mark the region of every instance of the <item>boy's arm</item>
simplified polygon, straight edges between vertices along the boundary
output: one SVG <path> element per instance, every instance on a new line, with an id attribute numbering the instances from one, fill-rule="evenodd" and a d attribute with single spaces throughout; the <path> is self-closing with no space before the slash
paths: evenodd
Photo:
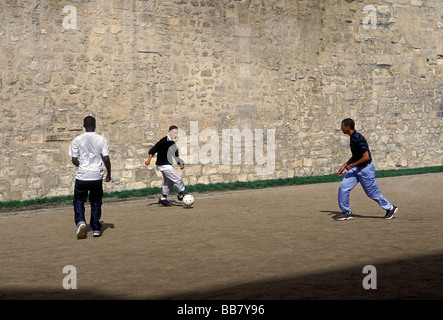
<path id="1" fill-rule="evenodd" d="M 351 169 L 354 167 L 358 166 L 365 163 L 370 160 L 369 153 L 367 150 L 363 155 L 362 158 L 354 162 L 352 157 L 340 168 L 338 172 L 338 173 L 340 177 L 342 173 L 345 169 L 349 171 Z"/>
<path id="2" fill-rule="evenodd" d="M 353 161 L 353 157 L 352 157 L 344 164 L 345 168 L 346 166 L 351 164 Z"/>
<path id="3" fill-rule="evenodd" d="M 71 143 L 68 153 L 69 156 L 71 156 L 71 160 L 73 164 L 77 167 L 79 167 L 80 164 L 79 159 L 78 148 L 76 143 L 76 139 L 74 139 Z"/>
<path id="4" fill-rule="evenodd" d="M 349 163 L 350 168 L 357 166 L 358 166 L 365 163 L 370 160 L 369 153 L 367 150 L 365 153 L 364 151 L 362 158 L 361 158 L 355 162 L 351 163 Z"/>
<path id="5" fill-rule="evenodd" d="M 80 163 L 78 159 L 78 157 L 72 157 L 72 162 L 75 166 L 79 167 Z"/>
<path id="6" fill-rule="evenodd" d="M 102 155 L 102 159 L 107 171 L 107 174 L 105 180 L 106 182 L 110 182 L 111 180 L 111 163 L 109 155 L 109 143 L 107 139 L 103 137 L 102 149 L 101 153 Z"/>
<path id="7" fill-rule="evenodd" d="M 157 142 L 148 152 L 148 159 L 149 160 L 145 161 L 145 165 L 148 166 L 149 166 L 152 158 L 155 153 L 157 153 L 159 146 L 161 140 Z"/>
<path id="8" fill-rule="evenodd" d="M 149 166 L 152 158 L 153 156 L 153 154 L 149 153 L 148 159 L 145 163 L 146 166 Z"/>
<path id="9" fill-rule="evenodd" d="M 352 157 L 338 170 L 338 174 L 340 177 L 345 169 L 347 170 L 350 170 L 351 169 L 350 165 L 353 161 L 353 157 Z"/>
<path id="10" fill-rule="evenodd" d="M 105 165 L 107 172 L 106 178 L 105 181 L 107 182 L 111 181 L 111 162 L 109 156 L 104 156 L 103 159 L 103 161 Z"/>
<path id="11" fill-rule="evenodd" d="M 181 170 L 182 169 L 183 171 L 184 167 L 184 162 L 179 156 L 178 147 L 176 147 L 175 155 L 174 157 L 177 163 L 179 164 Z"/>
<path id="12" fill-rule="evenodd" d="M 175 153 L 175 158 L 177 162 L 180 166 L 183 165 L 184 165 L 184 162 L 179 156 L 178 148 Z"/>

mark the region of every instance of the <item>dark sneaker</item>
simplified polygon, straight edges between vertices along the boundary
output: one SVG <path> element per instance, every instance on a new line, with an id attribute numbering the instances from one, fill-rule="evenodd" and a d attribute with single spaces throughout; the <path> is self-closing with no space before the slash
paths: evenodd
<path id="1" fill-rule="evenodd" d="M 352 212 L 343 212 L 343 213 L 334 217 L 334 219 L 338 221 L 349 220 L 353 219 L 353 215 Z"/>
<path id="2" fill-rule="evenodd" d="M 162 204 L 164 206 L 172 206 L 172 204 L 166 199 L 163 200 L 160 198 L 159 197 L 158 204 Z"/>
<path id="3" fill-rule="evenodd" d="M 386 215 L 382 218 L 385 219 L 390 219 L 394 218 L 394 216 L 398 211 L 398 207 L 397 207 L 393 205 L 392 209 L 388 210 L 386 210 Z"/>
<path id="4" fill-rule="evenodd" d="M 178 200 L 181 201 L 183 200 L 184 196 L 184 194 L 180 194 L 182 195 L 178 194 L 177 197 Z"/>

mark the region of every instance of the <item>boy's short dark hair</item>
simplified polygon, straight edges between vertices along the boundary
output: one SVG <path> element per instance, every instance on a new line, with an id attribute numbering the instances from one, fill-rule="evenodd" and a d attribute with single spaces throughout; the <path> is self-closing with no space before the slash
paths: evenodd
<path id="1" fill-rule="evenodd" d="M 355 126 L 355 122 L 351 119 L 349 118 L 347 118 L 342 121 L 342 122 L 345 126 L 349 126 L 350 128 L 350 129 L 354 130 Z"/>
<path id="2" fill-rule="evenodd" d="M 96 123 L 96 122 L 95 118 L 91 116 L 88 116 L 84 118 L 83 125 L 86 129 L 87 128 L 95 127 Z"/>
<path id="3" fill-rule="evenodd" d="M 175 130 L 173 129 L 178 129 L 178 127 L 174 125 L 170 126 L 168 131 Z"/>

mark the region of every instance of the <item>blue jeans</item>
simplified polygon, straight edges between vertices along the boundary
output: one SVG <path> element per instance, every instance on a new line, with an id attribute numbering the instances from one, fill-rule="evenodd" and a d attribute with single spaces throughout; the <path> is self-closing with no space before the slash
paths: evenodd
<path id="1" fill-rule="evenodd" d="M 76 179 L 75 184 L 73 206 L 74 204 L 75 223 L 77 226 L 81 223 L 86 223 L 85 216 L 85 208 L 84 203 L 86 202 L 89 192 L 89 200 L 91 207 L 90 225 L 93 231 L 101 231 L 101 226 L 100 222 L 103 191 L 102 184 L 102 180 L 88 181 L 84 181 Z"/>
<path id="2" fill-rule="evenodd" d="M 375 169 L 372 163 L 364 165 L 355 167 L 348 171 L 345 176 L 339 188 L 338 197 L 338 201 L 340 209 L 344 212 L 352 212 L 349 203 L 349 194 L 352 189 L 360 182 L 361 185 L 367 196 L 378 203 L 383 209 L 388 210 L 391 208 L 391 203 L 386 199 L 382 195 L 378 185 L 375 179 Z"/>

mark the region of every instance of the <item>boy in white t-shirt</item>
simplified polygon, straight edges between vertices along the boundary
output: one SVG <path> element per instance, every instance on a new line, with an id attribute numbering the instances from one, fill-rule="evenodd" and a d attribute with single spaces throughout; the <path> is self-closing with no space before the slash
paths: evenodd
<path id="1" fill-rule="evenodd" d="M 84 120 L 84 127 L 86 132 L 78 136 L 71 142 L 69 154 L 72 158 L 72 163 L 78 167 L 75 184 L 73 205 L 75 217 L 74 218 L 77 228 L 77 238 L 82 239 L 86 237 L 85 207 L 84 206 L 89 192 L 89 198 L 91 209 L 90 225 L 93 231 L 93 236 L 101 236 L 101 226 L 100 222 L 103 191 L 102 182 L 104 173 L 103 166 L 107 168 L 106 182 L 111 181 L 111 164 L 109 156 L 109 146 L 106 138 L 94 132 L 96 127 L 95 117 L 87 116 Z"/>

